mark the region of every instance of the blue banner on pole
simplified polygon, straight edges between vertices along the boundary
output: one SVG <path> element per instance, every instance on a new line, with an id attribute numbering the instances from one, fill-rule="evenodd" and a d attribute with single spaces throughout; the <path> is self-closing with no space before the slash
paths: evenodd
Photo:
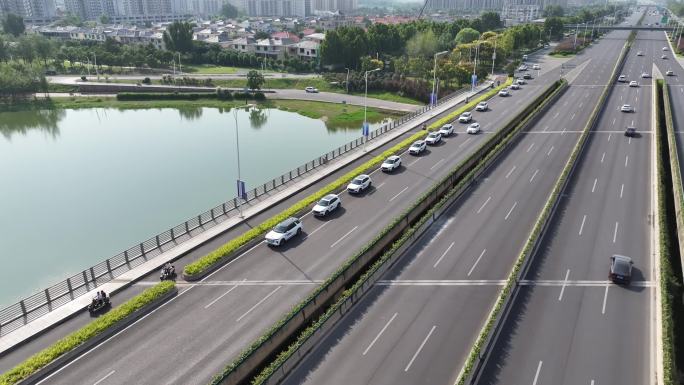
<path id="1" fill-rule="evenodd" d="M 363 136 L 368 137 L 369 135 L 369 126 L 368 122 L 364 122 L 362 128 L 362 134 Z"/>
<path id="2" fill-rule="evenodd" d="M 474 88 L 477 84 L 477 75 L 475 74 L 473 74 L 471 78 L 472 80 L 472 85 Z"/>
<path id="3" fill-rule="evenodd" d="M 244 200 L 247 200 L 247 195 L 245 182 L 240 180 L 237 180 L 237 197 L 238 197 Z"/>
<path id="4" fill-rule="evenodd" d="M 435 105 L 437 104 L 437 97 L 436 93 L 431 93 L 430 98 L 430 104 Z"/>

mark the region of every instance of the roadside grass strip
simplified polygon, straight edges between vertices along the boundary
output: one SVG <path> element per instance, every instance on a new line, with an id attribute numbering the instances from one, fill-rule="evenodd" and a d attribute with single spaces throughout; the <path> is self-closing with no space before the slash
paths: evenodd
<path id="1" fill-rule="evenodd" d="M 359 257 L 372 247 L 380 239 L 402 221 L 416 208 L 422 205 L 431 196 L 438 193 L 451 176 L 458 172 L 476 157 L 481 158 L 477 163 L 468 173 L 461 177 L 456 185 L 445 193 L 442 197 L 396 240 L 390 246 L 384 253 L 371 264 L 354 284 L 343 292 L 331 306 L 315 321 L 305 328 L 287 348 L 279 353 L 273 361 L 269 364 L 252 380 L 251 384 L 258 385 L 267 383 L 270 377 L 312 337 L 325 323 L 332 316 L 363 287 L 369 283 L 376 273 L 405 243 L 413 238 L 420 229 L 457 195 L 463 192 L 476 176 L 481 172 L 508 146 L 510 142 L 516 139 L 517 135 L 528 122 L 548 101 L 565 88 L 566 83 L 556 81 L 543 96 L 547 95 L 528 112 L 525 118 L 514 126 L 507 135 L 494 146 L 483 156 L 479 150 L 487 146 L 488 142 L 483 143 L 479 149 L 468 158 L 459 163 L 449 174 L 436 183 L 390 224 L 377 236 L 347 261 L 316 290 L 291 310 L 289 314 L 279 321 L 258 339 L 233 362 L 225 368 L 223 372 L 215 377 L 211 384 L 218 385 L 232 370 L 236 370 L 242 360 L 260 345 L 269 339 L 271 334 L 282 326 L 289 319 L 299 312 L 316 296 L 319 291 L 323 290 L 341 274 Z M 515 121 L 519 117 L 515 117 L 511 122 Z M 466 111 L 467 106 L 460 111 Z"/>
<path id="2" fill-rule="evenodd" d="M 527 259 L 531 257 L 544 230 L 553 213 L 556 203 L 560 196 L 573 169 L 576 162 L 583 150 L 591 129 L 598 117 L 603 105 L 611 90 L 611 85 L 629 50 L 630 43 L 626 42 L 610 77 L 611 82 L 606 85 L 567 161 L 558 179 L 523 248 L 515 262 L 498 297 L 475 342 L 470 352 L 455 384 L 462 385 L 473 378 L 481 368 L 494 339 L 491 334 L 499 322 L 503 322 L 502 311 L 509 300 L 513 290 L 517 285 L 521 270 Z"/>
<path id="3" fill-rule="evenodd" d="M 408 147 L 416 140 L 424 138 L 426 132 L 420 131 L 410 136 L 379 155 L 373 158 L 324 187 L 315 193 L 303 199 L 276 215 L 268 219 L 239 236 L 224 244 L 217 249 L 200 258 L 196 261 L 185 266 L 184 271 L 186 278 L 200 275 L 217 264 L 224 263 L 236 250 L 266 233 L 277 224 L 288 217 L 294 216 L 303 211 L 326 195 L 344 188 L 353 178 L 378 166 L 388 157 L 395 154 Z M 449 120 L 465 111 L 470 109 L 479 102 L 487 99 L 498 92 L 497 91 L 513 80 L 509 79 L 505 84 L 477 98 L 470 103 L 458 109 L 449 115 Z M 433 124 L 431 129 L 442 125 Z"/>
<path id="4" fill-rule="evenodd" d="M 157 299 L 175 289 L 175 281 L 163 281 L 147 289 L 140 294 L 104 314 L 80 329 L 60 339 L 52 345 L 33 355 L 0 376 L 0 385 L 12 385 L 24 380 L 60 357 L 102 333 L 115 324 Z"/>
<path id="5" fill-rule="evenodd" d="M 664 385 L 674 385 L 678 383 L 677 376 L 676 358 L 675 313 L 674 308 L 676 299 L 681 297 L 682 286 L 673 267 L 672 258 L 677 256 L 681 257 L 681 249 L 684 238 L 684 221 L 682 209 L 684 202 L 684 193 L 682 189 L 681 172 L 680 167 L 668 87 L 662 80 L 658 79 L 656 96 L 662 91 L 664 117 L 659 110 L 656 119 L 657 138 L 656 142 L 658 157 L 658 197 L 660 254 L 656 257 L 660 259 L 660 279 L 659 283 L 661 294 L 660 298 L 661 312 L 663 379 Z M 667 210 L 671 198 L 674 210 Z M 670 228 L 676 228 L 676 236 L 670 232 Z M 669 157 L 669 170 L 666 165 L 666 157 Z M 662 137 L 664 128 L 666 128 L 666 139 Z M 666 188 L 672 182 L 672 190 Z M 663 145 L 667 139 L 667 148 Z M 679 247 L 675 246 L 676 241 Z"/>

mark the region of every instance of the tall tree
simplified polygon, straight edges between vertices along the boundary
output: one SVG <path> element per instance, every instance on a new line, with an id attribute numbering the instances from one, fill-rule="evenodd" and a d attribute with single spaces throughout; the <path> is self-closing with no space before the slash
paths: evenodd
<path id="1" fill-rule="evenodd" d="M 544 26 L 544 30 L 545 34 L 550 36 L 555 39 L 559 39 L 562 35 L 564 27 L 563 23 L 562 18 L 558 17 L 549 17 L 545 19 Z"/>
<path id="2" fill-rule="evenodd" d="M 495 30 L 502 27 L 501 19 L 499 13 L 490 11 L 485 12 L 480 16 L 482 29 L 481 31 L 483 32 Z"/>
<path id="3" fill-rule="evenodd" d="M 226 2 L 222 5 L 220 13 L 223 17 L 231 19 L 236 18 L 238 15 L 238 9 L 234 6 L 228 2 Z"/>
<path id="4" fill-rule="evenodd" d="M 473 42 L 475 40 L 477 40 L 480 35 L 480 33 L 476 30 L 472 28 L 465 28 L 461 30 L 460 30 L 455 39 L 457 44 L 461 44 Z"/>
<path id="5" fill-rule="evenodd" d="M 436 53 L 438 48 L 438 41 L 432 29 L 428 29 L 427 31 L 418 33 L 407 42 L 406 49 L 407 54 L 411 57 L 430 57 Z"/>
<path id="6" fill-rule="evenodd" d="M 560 17 L 564 16 L 564 10 L 562 6 L 558 5 L 547 5 L 544 9 L 543 13 L 544 17 Z"/>
<path id="7" fill-rule="evenodd" d="M 247 75 L 247 87 L 252 90 L 257 90 L 261 89 L 261 87 L 265 82 L 265 80 L 262 74 L 258 71 L 254 70 L 250 70 Z"/>
<path id="8" fill-rule="evenodd" d="M 2 35 L 0 35 L 0 62 L 4 62 L 8 60 L 9 56 L 9 46 Z"/>
<path id="9" fill-rule="evenodd" d="M 24 33 L 25 29 L 24 22 L 22 17 L 11 13 L 8 13 L 5 17 L 2 22 L 4 32 L 12 35 L 16 37 Z"/>
<path id="10" fill-rule="evenodd" d="M 164 32 L 163 39 L 166 49 L 183 53 L 191 52 L 193 45 L 193 38 L 192 23 L 176 21 L 167 27 L 167 30 Z"/>

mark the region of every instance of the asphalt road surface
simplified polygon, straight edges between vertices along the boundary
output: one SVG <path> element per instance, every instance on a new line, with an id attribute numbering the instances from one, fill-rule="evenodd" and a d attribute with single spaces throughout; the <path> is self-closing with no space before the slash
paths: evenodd
<path id="1" fill-rule="evenodd" d="M 628 79 L 640 82 L 640 87 L 630 87 L 623 83 L 615 83 L 595 132 L 591 134 L 585 150 L 559 208 L 525 279 L 523 285 L 478 384 L 655 384 L 654 345 L 654 265 L 652 245 L 653 233 L 652 168 L 653 164 L 652 89 L 650 79 L 641 79 L 642 72 L 652 73 L 653 62 L 661 61 L 662 32 L 639 32 L 622 72 Z M 614 253 L 629 256 L 635 261 L 631 286 L 617 286 L 608 281 L 609 259 Z M 636 126 L 640 137 L 628 138 L 623 135 L 626 126 Z M 620 112 L 621 104 L 629 104 L 637 108 L 635 113 Z M 655 22 L 655 17 L 647 16 L 645 22 Z M 636 56 L 637 51 L 642 51 L 645 56 Z"/>
<path id="2" fill-rule="evenodd" d="M 287 379 L 285 384 L 451 384 L 455 382 L 474 341 L 560 173 L 612 71 L 627 33 L 614 32 L 573 60 L 573 64 L 586 63 L 565 93 L 484 176 L 484 180 L 462 197 L 403 258 L 330 333 Z M 506 379 L 507 384 L 525 383 Z"/>
<path id="3" fill-rule="evenodd" d="M 323 220 L 307 216 L 303 219 L 305 234 L 276 251 L 262 244 L 247 252 L 197 285 L 181 285 L 181 294 L 151 314 L 79 358 L 43 382 L 61 384 L 88 383 L 112 384 L 155 383 L 204 384 L 228 362 L 340 265 L 440 177 L 472 151 L 494 130 L 498 129 L 558 76 L 558 72 L 545 67 L 547 73 L 507 98 L 494 98 L 489 112 L 473 114 L 485 131 L 479 135 L 465 135 L 465 125 L 457 124 L 459 133 L 418 157 L 403 156 L 404 166 L 392 175 L 372 173 L 374 189 L 358 197 L 342 194 L 343 207 L 329 218 Z M 41 346 L 39 340 L 46 344 L 49 335 L 53 340 L 69 330 L 68 326 L 80 322 L 85 324 L 84 317 L 77 317 L 37 340 L 3 358 L 1 364 L 5 370 Z M 206 246 L 195 250 L 177 264 L 179 268 L 235 236 L 236 232 L 228 232 Z M 146 280 L 114 299 L 117 303 L 157 280 L 155 272 Z"/>

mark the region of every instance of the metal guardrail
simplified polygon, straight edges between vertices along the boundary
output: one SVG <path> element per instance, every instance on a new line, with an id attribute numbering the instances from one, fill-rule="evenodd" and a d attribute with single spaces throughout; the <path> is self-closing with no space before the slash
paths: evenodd
<path id="1" fill-rule="evenodd" d="M 0 310 L 0 336 L 3 336 L 65 304 L 108 282 L 181 243 L 226 220 L 229 213 L 237 208 L 237 197 L 221 204 L 159 234 L 56 284 Z M 360 137 L 271 180 L 247 192 L 247 203 L 296 179 L 363 144 L 363 138 Z M 434 106 L 424 106 L 398 119 L 384 124 L 379 128 L 369 133 L 369 141 L 402 125 L 456 97 L 466 93 L 467 89 L 462 89 L 443 98 Z"/>

